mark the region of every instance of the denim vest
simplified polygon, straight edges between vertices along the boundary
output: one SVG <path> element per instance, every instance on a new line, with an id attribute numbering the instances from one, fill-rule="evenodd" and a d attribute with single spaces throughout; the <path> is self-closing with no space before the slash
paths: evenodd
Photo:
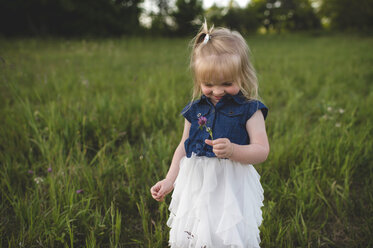
<path id="1" fill-rule="evenodd" d="M 250 144 L 250 139 L 246 130 L 246 121 L 260 108 L 265 120 L 267 116 L 268 108 L 261 102 L 257 100 L 252 100 L 248 101 L 240 91 L 238 94 L 234 95 L 227 94 L 214 106 L 209 99 L 203 94 L 200 99 L 188 104 L 181 113 L 191 124 L 188 138 L 184 144 L 187 157 L 191 157 L 192 153 L 196 154 L 197 156 L 216 157 L 212 150 L 212 147 L 208 145 L 203 141 L 206 139 L 212 139 L 204 127 L 203 130 L 199 130 L 198 118 L 202 116 L 207 117 L 207 122 L 206 126 L 211 128 L 212 130 L 214 140 L 220 138 L 228 138 L 233 143 L 241 145 L 245 145 Z"/>

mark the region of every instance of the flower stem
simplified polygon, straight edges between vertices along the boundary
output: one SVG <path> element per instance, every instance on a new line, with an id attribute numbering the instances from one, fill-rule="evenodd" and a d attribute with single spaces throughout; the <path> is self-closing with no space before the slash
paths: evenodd
<path id="1" fill-rule="evenodd" d="M 212 141 L 213 141 L 213 136 L 211 128 L 207 128 L 206 126 L 206 131 L 208 132 L 210 136 Z"/>

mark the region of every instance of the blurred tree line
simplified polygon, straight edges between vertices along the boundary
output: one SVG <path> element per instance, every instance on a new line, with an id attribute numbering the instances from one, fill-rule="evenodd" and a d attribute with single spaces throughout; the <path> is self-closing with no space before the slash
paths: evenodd
<path id="1" fill-rule="evenodd" d="M 139 26 L 139 15 L 141 11 L 139 7 L 140 0 L 0 0 L 0 33 L 7 35 L 70 35 L 74 36 L 83 35 L 116 35 L 128 33 L 134 33 Z"/>
<path id="2" fill-rule="evenodd" d="M 371 30 L 373 26 L 373 0 L 251 0 L 247 6 L 241 9 L 233 0 L 225 7 L 213 6 L 204 10 L 202 0 L 151 0 L 157 10 L 150 12 L 142 7 L 143 0 L 0 0 L 0 34 L 7 36 L 20 35 L 51 35 L 74 36 L 89 35 L 108 36 L 128 34 L 144 34 L 148 33 L 162 35 L 189 35 L 195 33 L 204 17 L 216 26 L 226 26 L 245 34 L 258 31 L 260 29 L 269 32 L 294 31 L 319 29 L 327 27 L 338 30 Z M 140 24 L 140 18 L 146 18 L 146 26 Z"/>

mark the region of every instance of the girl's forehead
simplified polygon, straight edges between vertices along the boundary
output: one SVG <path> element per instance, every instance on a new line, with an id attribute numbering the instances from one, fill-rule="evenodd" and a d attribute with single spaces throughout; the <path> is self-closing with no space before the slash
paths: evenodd
<path id="1" fill-rule="evenodd" d="M 227 82 L 231 82 L 235 80 L 231 77 L 229 77 L 220 73 L 218 73 L 214 75 L 216 76 L 210 75 L 212 76 L 208 78 L 204 78 L 204 80 L 202 80 L 202 83 L 208 83 L 217 84 L 221 84 Z"/>
<path id="2" fill-rule="evenodd" d="M 220 84 L 226 82 L 230 82 L 234 81 L 235 76 L 234 73 L 225 71 L 223 70 L 212 70 L 208 72 L 205 71 L 205 73 L 198 75 L 200 76 L 198 81 L 202 82 L 200 83 L 205 83 Z"/>
<path id="3" fill-rule="evenodd" d="M 232 55 L 222 55 L 218 56 L 210 56 L 198 58 L 195 64 L 195 74 L 197 81 L 202 82 L 219 83 L 224 82 L 231 81 L 237 78 L 239 74 L 240 68 L 240 58 L 236 56 Z"/>

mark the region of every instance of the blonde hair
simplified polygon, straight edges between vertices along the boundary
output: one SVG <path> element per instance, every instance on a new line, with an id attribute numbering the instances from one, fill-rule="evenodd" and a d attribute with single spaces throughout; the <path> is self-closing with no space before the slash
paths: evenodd
<path id="1" fill-rule="evenodd" d="M 193 100 L 200 96 L 202 94 L 201 87 L 201 83 L 214 81 L 221 77 L 228 81 L 236 82 L 246 99 L 251 100 L 258 99 L 258 82 L 255 70 L 249 59 L 250 55 L 250 50 L 245 40 L 238 32 L 230 30 L 226 28 L 215 28 L 212 26 L 209 30 L 205 21 L 198 33 L 191 42 L 192 46 L 192 50 L 190 62 L 190 68 L 192 72 L 194 81 L 193 96 Z"/>

